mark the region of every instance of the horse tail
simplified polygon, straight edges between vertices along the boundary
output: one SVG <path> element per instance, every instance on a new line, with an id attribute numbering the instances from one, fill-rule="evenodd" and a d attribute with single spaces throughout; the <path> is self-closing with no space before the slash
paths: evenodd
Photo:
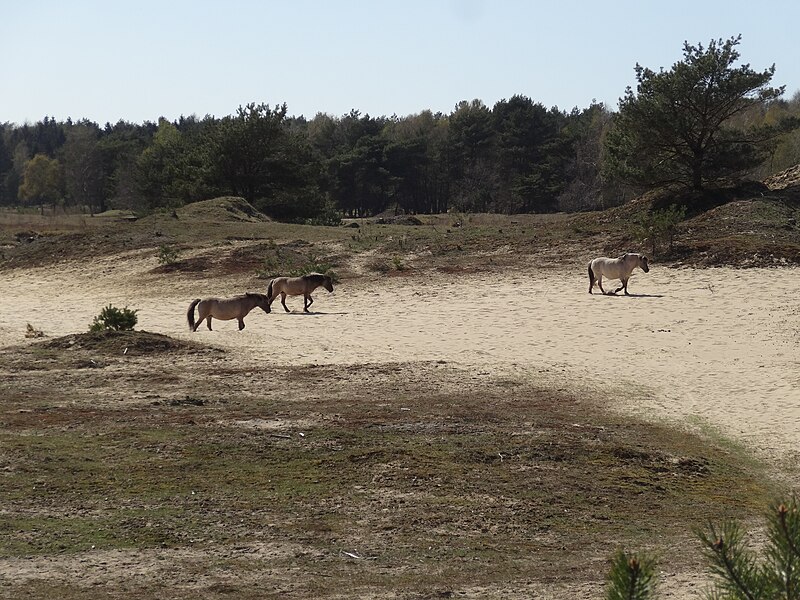
<path id="1" fill-rule="evenodd" d="M 591 263 L 589 263 L 588 268 L 588 272 L 590 284 L 589 289 L 589 293 L 591 293 L 592 289 L 594 286 L 596 279 L 595 275 L 592 269 Z"/>
<path id="2" fill-rule="evenodd" d="M 268 286 L 267 293 L 268 300 L 272 298 L 273 290 L 273 284 L 274 280 L 275 279 L 271 280 Z"/>
<path id="3" fill-rule="evenodd" d="M 196 323 L 194 314 L 196 305 L 200 303 L 201 299 L 195 299 L 190 305 L 187 312 L 187 319 L 190 331 L 193 331 Z"/>

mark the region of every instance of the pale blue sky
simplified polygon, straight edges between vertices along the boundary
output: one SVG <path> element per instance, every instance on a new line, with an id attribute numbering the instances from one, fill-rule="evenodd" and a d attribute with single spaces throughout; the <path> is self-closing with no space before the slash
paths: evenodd
<path id="1" fill-rule="evenodd" d="M 800 89 L 800 61 L 797 28 L 800 21 L 800 2 L 793 0 L 758 3 L 735 0 L 611 1 L 438 0 L 370 1 L 343 0 L 227 1 L 0 0 L 0 122 L 35 122 L 48 115 L 60 120 L 87 118 L 102 124 L 122 119 L 138 123 L 195 114 L 226 116 L 247 102 L 288 103 L 288 113 L 312 118 L 318 111 L 338 116 L 355 109 L 373 116 L 408 115 L 427 109 L 449 113 L 460 100 L 482 99 L 490 108 L 496 101 L 519 93 L 547 106 L 586 108 L 594 98 L 615 109 L 627 85 L 635 86 L 634 65 L 665 69 L 681 58 L 684 40 L 693 44 L 742 34 L 741 59 L 759 71 L 776 64 L 775 85 L 785 85 L 787 99 Z"/>

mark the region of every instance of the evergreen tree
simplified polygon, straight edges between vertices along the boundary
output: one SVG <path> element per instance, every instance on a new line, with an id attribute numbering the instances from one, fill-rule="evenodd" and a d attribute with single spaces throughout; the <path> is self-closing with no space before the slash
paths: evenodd
<path id="1" fill-rule="evenodd" d="M 88 122 L 81 122 L 68 128 L 65 142 L 60 153 L 62 157 L 64 169 L 64 182 L 69 202 L 82 207 L 89 207 L 90 212 L 103 212 L 107 208 L 104 188 L 105 178 L 101 154 L 98 148 L 99 130 L 96 124 Z"/>
<path id="2" fill-rule="evenodd" d="M 606 591 L 606 600 L 651 600 L 655 598 L 657 580 L 655 576 L 656 564 L 654 559 L 649 556 L 630 555 L 620 549 L 613 559 L 611 569 L 609 573 Z"/>
<path id="3" fill-rule="evenodd" d="M 754 105 L 775 100 L 783 93 L 783 88 L 768 87 L 775 71 L 774 65 L 762 72 L 753 71 L 748 64 L 734 66 L 740 57 L 737 47 L 742 39 L 738 36 L 725 41 L 710 41 L 708 48 L 684 44 L 684 58 L 667 71 L 654 72 L 637 64 L 635 70 L 638 83 L 636 93 L 629 87 L 619 103 L 619 112 L 607 138 L 608 160 L 608 173 L 631 183 L 646 186 L 681 184 L 700 190 L 708 184 L 739 176 L 760 163 L 776 141 L 780 128 L 760 125 L 750 126 L 735 123 L 734 118 Z"/>
<path id="4" fill-rule="evenodd" d="M 271 195 L 271 176 L 276 166 L 284 140 L 285 132 L 282 125 L 286 116 L 287 108 L 286 104 L 272 108 L 265 104 L 250 103 L 244 107 L 240 106 L 235 116 L 224 117 L 217 125 L 210 141 L 212 146 L 209 153 L 216 178 L 227 186 L 230 194 L 243 197 L 251 202 Z"/>
<path id="5" fill-rule="evenodd" d="M 502 180 L 497 200 L 497 210 L 508 213 L 527 212 L 545 212 L 554 210 L 558 195 L 563 188 L 564 154 L 567 146 L 563 144 L 566 140 L 558 135 L 565 123 L 565 117 L 555 108 L 548 111 L 541 103 L 535 103 L 525 96 L 515 95 L 509 100 L 502 100 L 494 106 L 492 113 L 496 136 L 497 166 Z"/>
<path id="6" fill-rule="evenodd" d="M 451 205 L 456 209 L 462 211 L 487 212 L 495 210 L 499 186 L 499 178 L 496 162 L 495 142 L 496 136 L 493 127 L 491 110 L 481 101 L 476 99 L 471 102 L 463 101 L 457 104 L 449 119 L 448 140 L 448 164 L 450 168 L 451 194 Z"/>
<path id="7" fill-rule="evenodd" d="M 4 123 L 0 123 L 0 205 L 12 205 L 17 196 L 18 182 L 12 181 L 13 173 L 13 154 L 9 144 L 12 128 L 10 124 Z"/>
<path id="8" fill-rule="evenodd" d="M 790 500 L 773 504 L 767 514 L 767 543 L 759 553 L 747 546 L 744 529 L 736 522 L 728 521 L 719 526 L 712 524 L 698 534 L 710 569 L 710 579 L 713 585 L 706 595 L 709 600 L 797 600 L 800 596 L 800 505 L 794 495 Z M 655 563 L 652 558 L 643 558 L 619 552 L 613 560 L 608 579 L 607 600 L 656 600 Z"/>

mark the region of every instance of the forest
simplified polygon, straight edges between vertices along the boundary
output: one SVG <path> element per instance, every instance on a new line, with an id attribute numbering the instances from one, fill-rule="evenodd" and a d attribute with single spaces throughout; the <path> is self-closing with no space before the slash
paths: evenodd
<path id="1" fill-rule="evenodd" d="M 480 100 L 460 101 L 449 114 L 424 112 L 407 116 L 371 116 L 356 110 L 344 115 L 289 116 L 287 104 L 250 103 L 223 117 L 184 115 L 175 121 L 98 123 L 85 119 L 60 121 L 47 117 L 35 123 L 0 123 L 0 206 L 49 208 L 100 213 L 112 209 L 129 210 L 141 214 L 219 196 L 241 196 L 269 216 L 282 221 L 333 224 L 343 216 L 362 217 L 392 211 L 397 213 L 492 212 L 511 214 L 593 210 L 620 205 L 642 189 L 609 168 L 608 138 L 619 115 L 601 103 L 568 111 L 551 108 L 520 94 L 488 106 Z M 729 119 L 747 128 L 766 128 L 800 116 L 799 91 L 786 101 L 777 94 L 752 102 Z M 768 152 L 747 168 L 747 177 L 762 178 L 800 162 L 800 130 L 794 128 L 776 137 Z"/>

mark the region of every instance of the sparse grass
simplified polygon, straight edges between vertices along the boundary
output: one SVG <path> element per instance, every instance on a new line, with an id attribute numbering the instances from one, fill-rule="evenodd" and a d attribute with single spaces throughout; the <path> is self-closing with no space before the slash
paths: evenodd
<path id="1" fill-rule="evenodd" d="M 568 571 L 573 581 L 590 580 L 601 567 L 592 557 L 606 557 L 610 540 L 642 546 L 653 540 L 676 544 L 711 517 L 756 515 L 773 490 L 759 465 L 744 459 L 723 442 L 603 412 L 580 395 L 549 390 L 532 381 L 486 378 L 464 385 L 464 372 L 432 364 L 285 368 L 223 367 L 212 355 L 175 353 L 146 334 L 126 332 L 125 347 L 139 347 L 138 356 L 122 355 L 112 335 L 48 341 L 18 350 L 0 351 L 0 368 L 15 368 L 15 381 L 0 381 L 0 395 L 10 399 L 0 409 L 3 483 L 0 500 L 5 512 L 0 539 L 0 557 L 84 555 L 90 550 L 197 552 L 196 565 L 208 570 L 223 564 L 216 554 L 270 542 L 292 547 L 291 560 L 226 562 L 239 597 L 256 597 L 266 581 L 296 580 L 291 597 L 334 597 L 344 589 L 353 594 L 421 593 L 426 590 L 488 586 L 507 589 L 526 579 L 548 580 Z M 96 370 L 73 367 L 74 352 L 101 357 L 113 368 Z M 59 389 L 48 386 L 38 363 L 44 351 L 57 366 Z M 170 583 L 192 577 L 188 565 L 173 561 Z M 93 378 L 109 382 L 122 402 L 85 383 Z M 205 379 L 200 391 L 189 374 L 212 366 L 216 377 Z M 267 429 L 246 425 L 279 416 L 279 426 Z M 139 597 L 158 597 L 165 590 L 151 579 L 152 591 Z M 123 400 L 147 391 L 146 403 Z M 691 561 L 691 552 L 674 560 Z"/>
<path id="2" fill-rule="evenodd" d="M 670 197 L 652 193 L 630 204 L 598 213 L 535 215 L 444 214 L 419 216 L 422 225 L 375 224 L 365 219 L 359 228 L 282 224 L 268 220 L 239 199 L 220 198 L 146 216 L 134 222 L 117 217 L 88 217 L 84 215 L 61 215 L 43 218 L 34 212 L 17 213 L 0 211 L 0 240 L 9 244 L 0 257 L 8 266 L 33 266 L 71 258 L 82 260 L 127 249 L 173 247 L 185 249 L 219 247 L 220 270 L 242 270 L 224 248 L 234 239 L 262 249 L 262 254 L 244 263 L 261 277 L 298 271 L 308 260 L 281 257 L 263 248 L 265 243 L 290 251 L 290 245 L 302 240 L 324 263 L 339 270 L 351 256 L 367 252 L 386 258 L 423 255 L 427 267 L 451 270 L 501 268 L 515 262 L 501 255 L 532 255 L 545 262 L 560 260 L 579 249 L 585 256 L 641 249 L 635 238 L 635 223 L 655 204 L 669 203 Z M 800 263 L 800 204 L 795 190 L 770 191 L 768 196 L 722 203 L 687 220 L 679 226 L 671 259 L 686 264 L 753 264 Z M 25 229 L 41 236 L 23 245 L 13 237 Z M 187 262 L 187 270 L 197 270 Z"/>

